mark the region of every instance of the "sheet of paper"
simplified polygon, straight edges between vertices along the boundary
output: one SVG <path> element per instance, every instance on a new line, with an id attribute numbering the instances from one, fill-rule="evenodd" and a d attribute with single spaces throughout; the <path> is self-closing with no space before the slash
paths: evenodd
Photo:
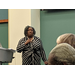
<path id="1" fill-rule="evenodd" d="M 6 48 L 0 47 L 0 50 L 5 50 L 15 52 L 17 51 L 10 48 L 8 49 Z"/>

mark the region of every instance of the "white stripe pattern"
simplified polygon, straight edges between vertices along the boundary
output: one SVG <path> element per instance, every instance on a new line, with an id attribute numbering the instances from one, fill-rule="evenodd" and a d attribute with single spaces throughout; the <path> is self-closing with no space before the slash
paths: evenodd
<path id="1" fill-rule="evenodd" d="M 43 61 L 47 61 L 46 55 L 42 45 L 41 41 L 38 37 L 34 36 L 34 39 L 32 40 L 33 41 L 25 45 L 25 43 L 28 38 L 26 37 L 25 37 L 21 39 L 20 40 L 17 46 L 17 52 L 22 52 L 22 65 L 40 65 L 41 63 L 41 57 Z"/>

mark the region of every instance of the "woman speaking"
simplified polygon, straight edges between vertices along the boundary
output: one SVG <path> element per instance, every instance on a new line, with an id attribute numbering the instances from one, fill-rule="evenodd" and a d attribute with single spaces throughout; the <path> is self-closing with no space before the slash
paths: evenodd
<path id="1" fill-rule="evenodd" d="M 48 64 L 47 61 L 46 55 L 41 42 L 40 38 L 36 37 L 35 34 L 36 32 L 34 28 L 30 26 L 28 26 L 24 29 L 24 33 L 25 37 L 21 39 L 20 40 L 17 46 L 17 52 L 22 52 L 22 65 L 40 65 L 41 63 L 41 57 L 44 62 L 44 64 Z"/>

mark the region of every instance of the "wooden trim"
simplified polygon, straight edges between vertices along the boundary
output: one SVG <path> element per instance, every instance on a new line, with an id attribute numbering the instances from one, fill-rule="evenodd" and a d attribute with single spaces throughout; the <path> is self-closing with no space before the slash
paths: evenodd
<path id="1" fill-rule="evenodd" d="M 5 20 L 0 20 L 0 23 L 4 23 L 8 22 L 8 19 L 3 19 Z"/>

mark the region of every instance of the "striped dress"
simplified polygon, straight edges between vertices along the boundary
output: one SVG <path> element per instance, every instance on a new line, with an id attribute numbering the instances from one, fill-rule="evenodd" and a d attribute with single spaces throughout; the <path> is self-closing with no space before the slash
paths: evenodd
<path id="1" fill-rule="evenodd" d="M 47 61 L 46 55 L 41 42 L 40 38 L 39 38 L 35 36 L 34 35 L 34 39 L 29 43 L 25 45 L 25 43 L 28 39 L 29 38 L 25 37 L 21 39 L 20 40 L 17 46 L 17 52 L 21 53 L 22 51 L 22 65 L 40 65 L 41 63 L 41 57 L 44 62 Z"/>

